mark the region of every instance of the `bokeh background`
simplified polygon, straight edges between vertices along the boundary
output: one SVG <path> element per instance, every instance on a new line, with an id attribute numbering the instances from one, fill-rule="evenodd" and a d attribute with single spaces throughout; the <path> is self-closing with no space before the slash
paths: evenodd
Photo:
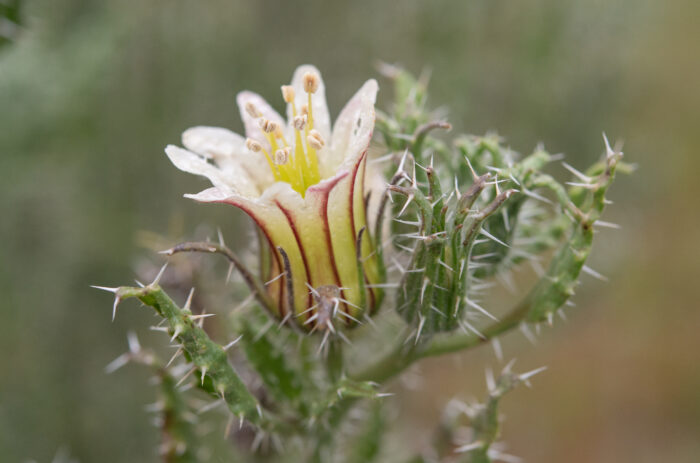
<path id="1" fill-rule="evenodd" d="M 606 219 L 623 225 L 620 231 L 600 231 L 590 265 L 610 278 L 609 284 L 585 277 L 568 321 L 544 332 L 534 347 L 516 333 L 505 339 L 506 356 L 517 357 L 521 370 L 547 365 L 550 369 L 534 380 L 534 389 L 518 389 L 504 400 L 504 436 L 510 451 L 532 462 L 697 462 L 700 458 L 700 323 L 698 280 L 700 276 L 700 157 L 700 2 L 677 0 L 477 0 L 468 2 L 436 0 L 326 2 L 140 0 L 27 0 L 20 3 L 20 27 L 3 20 L 0 32 L 10 38 L 0 52 L 0 461 L 47 461 L 61 450 L 82 462 L 156 462 L 157 432 L 143 406 L 155 396 L 146 371 L 134 365 L 108 377 L 102 368 L 126 348 L 125 331 L 134 328 L 148 345 L 151 315 L 131 303 L 110 323 L 111 299 L 87 285 L 130 283 L 140 258 L 152 255 L 138 244 L 143 229 L 176 237 L 193 237 L 202 224 L 232 230 L 241 217 L 226 208 L 197 206 L 181 197 L 205 184 L 172 168 L 162 152 L 165 144 L 178 142 L 182 129 L 199 124 L 242 128 L 234 103 L 236 91 L 250 89 L 275 97 L 298 63 L 312 62 L 324 72 L 333 114 L 366 78 L 377 75 L 377 60 L 398 63 L 415 72 L 432 70 L 431 105 L 447 107 L 456 132 L 482 133 L 495 128 L 516 151 L 529 152 L 540 140 L 552 152 L 565 152 L 570 163 L 582 168 L 602 153 L 601 131 L 623 142 L 627 160 L 640 166 L 635 175 L 617 180 Z M 448 398 L 484 395 L 484 366 L 499 367 L 490 348 L 421 363 L 422 383 L 395 398 L 411 446 L 418 449 Z M 389 100 L 388 82 L 381 81 L 380 106 Z"/>

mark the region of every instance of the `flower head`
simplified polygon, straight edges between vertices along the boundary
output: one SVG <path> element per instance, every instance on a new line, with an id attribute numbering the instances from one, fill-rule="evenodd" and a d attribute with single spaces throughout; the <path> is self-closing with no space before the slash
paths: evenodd
<path id="1" fill-rule="evenodd" d="M 374 104 L 378 88 L 375 80 L 368 80 L 347 103 L 332 128 L 325 97 L 325 87 L 316 67 L 306 65 L 297 68 L 290 85 L 282 87 L 282 96 L 287 105 L 286 121 L 259 95 L 246 91 L 238 93 L 237 100 L 245 128 L 245 138 L 226 129 L 210 127 L 195 127 L 183 132 L 182 142 L 186 149 L 170 145 L 165 150 L 173 164 L 181 170 L 207 177 L 215 187 L 187 196 L 201 202 L 216 202 L 234 205 L 247 213 L 261 230 L 271 250 L 271 257 L 262 270 L 268 292 L 275 303 L 276 315 L 284 319 L 295 318 L 300 326 L 327 328 L 318 322 L 329 320 L 327 310 L 349 324 L 363 314 L 376 308 L 378 296 L 371 285 L 378 282 L 379 275 L 372 237 L 362 231 L 367 225 L 365 193 L 366 159 L 375 119 Z M 329 301 L 321 300 L 318 295 L 331 295 Z"/>

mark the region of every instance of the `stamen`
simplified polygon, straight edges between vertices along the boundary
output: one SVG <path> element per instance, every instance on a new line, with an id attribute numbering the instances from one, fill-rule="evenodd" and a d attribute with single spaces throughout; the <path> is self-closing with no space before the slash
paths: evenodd
<path id="1" fill-rule="evenodd" d="M 279 127 L 279 125 L 275 122 L 265 118 L 261 118 L 258 123 L 261 129 L 266 133 L 271 133 L 276 132 Z"/>
<path id="2" fill-rule="evenodd" d="M 282 140 L 284 145 L 287 146 L 289 145 L 284 135 L 282 128 L 278 125 L 274 133 L 275 138 Z"/>
<path id="3" fill-rule="evenodd" d="M 285 148 L 277 150 L 275 153 L 275 158 L 274 160 L 276 165 L 285 165 L 288 163 L 291 152 L 291 150 L 289 147 L 285 147 Z"/>
<path id="4" fill-rule="evenodd" d="M 262 151 L 263 147 L 260 143 L 250 138 L 249 138 L 247 139 L 246 140 L 246 147 L 251 151 L 256 153 Z"/>
<path id="5" fill-rule="evenodd" d="M 256 118 L 257 118 L 263 115 L 258 111 L 258 110 L 256 106 L 251 102 L 247 102 L 245 105 L 245 109 L 246 111 L 251 117 Z"/>
<path id="6" fill-rule="evenodd" d="M 281 89 L 284 101 L 289 104 L 293 104 L 295 97 L 295 92 L 293 87 L 288 85 L 285 85 L 281 87 Z"/>
<path id="7" fill-rule="evenodd" d="M 299 115 L 301 116 L 296 116 L 293 120 L 293 124 L 294 128 L 298 131 L 304 131 L 305 127 L 307 123 L 307 116 L 305 115 Z"/>
<path id="8" fill-rule="evenodd" d="M 303 83 L 304 89 L 307 93 L 311 93 L 311 94 L 315 93 L 318 89 L 319 85 L 319 78 L 317 74 L 310 72 L 306 72 L 303 77 Z"/>
<path id="9" fill-rule="evenodd" d="M 251 152 L 258 153 L 262 151 L 264 154 L 269 167 L 274 176 L 275 180 L 279 180 L 280 176 L 279 172 L 269 154 L 263 147 L 260 143 L 252 139 L 248 138 L 246 141 L 246 146 Z"/>
<path id="10" fill-rule="evenodd" d="M 319 132 L 315 130 L 310 130 L 307 139 L 308 144 L 315 150 L 320 150 L 325 145 L 325 141 Z"/>
<path id="11" fill-rule="evenodd" d="M 300 113 L 301 115 L 308 116 L 308 105 L 304 104 L 303 104 L 300 109 Z"/>

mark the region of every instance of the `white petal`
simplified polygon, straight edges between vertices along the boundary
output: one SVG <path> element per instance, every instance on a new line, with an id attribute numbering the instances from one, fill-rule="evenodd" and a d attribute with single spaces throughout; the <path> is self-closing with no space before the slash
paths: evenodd
<path id="1" fill-rule="evenodd" d="M 330 140 L 331 130 L 330 117 L 325 94 L 325 86 L 319 70 L 314 65 L 301 65 L 296 69 L 292 78 L 291 85 L 294 89 L 295 93 L 295 104 L 298 112 L 302 105 L 308 104 L 308 95 L 305 91 L 303 85 L 303 77 L 307 72 L 314 73 L 319 77 L 319 85 L 317 91 L 312 97 L 312 113 L 314 121 L 314 128 L 322 135 L 325 140 Z M 293 118 L 291 105 L 287 105 L 287 119 L 291 122 Z"/>
<path id="2" fill-rule="evenodd" d="M 245 147 L 245 138 L 227 129 L 215 127 L 198 126 L 186 130 L 182 136 L 183 145 L 188 149 L 196 153 L 212 159 L 221 169 L 227 175 L 242 166 L 250 178 L 254 180 L 260 191 L 273 182 L 273 176 L 262 153 L 253 153 Z"/>
<path id="3" fill-rule="evenodd" d="M 284 129 L 285 123 L 281 116 L 259 95 L 253 92 L 247 91 L 243 91 L 237 94 L 237 102 L 244 125 L 245 129 L 246 137 L 251 138 L 263 144 L 266 149 L 270 150 L 270 145 L 260 128 L 256 119 L 251 116 L 246 109 L 246 103 L 252 103 L 261 114 L 264 117 L 278 124 Z"/>
<path id="4" fill-rule="evenodd" d="M 375 120 L 375 113 L 374 106 L 378 89 L 378 83 L 373 79 L 369 79 L 348 102 L 338 117 L 333 128 L 333 133 L 331 139 L 331 148 L 321 159 L 322 176 L 326 176 L 335 171 L 341 166 L 346 167 L 352 166 L 356 160 L 367 148 L 371 139 Z"/>
<path id="5" fill-rule="evenodd" d="M 234 156 L 247 150 L 245 147 L 245 139 L 239 135 L 227 129 L 215 127 L 197 126 L 189 129 L 184 132 L 182 136 L 182 140 L 184 147 L 196 153 L 204 156 L 208 158 L 222 158 Z"/>
<path id="6" fill-rule="evenodd" d="M 247 196 L 257 196 L 259 193 L 257 188 L 253 181 L 247 175 L 242 167 L 235 168 L 229 172 L 225 172 L 205 159 L 199 155 L 173 145 L 168 145 L 165 150 L 172 163 L 179 169 L 186 172 L 207 177 L 211 181 L 214 186 L 230 193 L 236 193 Z"/>
<path id="7" fill-rule="evenodd" d="M 185 194 L 184 197 L 192 199 L 201 202 L 220 202 L 225 200 L 231 196 L 231 192 L 227 191 L 224 189 L 214 187 L 202 191 L 196 194 Z"/>

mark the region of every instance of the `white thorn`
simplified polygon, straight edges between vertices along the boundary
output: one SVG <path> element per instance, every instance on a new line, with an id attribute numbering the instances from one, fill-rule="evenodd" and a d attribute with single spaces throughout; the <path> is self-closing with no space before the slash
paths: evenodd
<path id="1" fill-rule="evenodd" d="M 226 283 L 230 282 L 231 277 L 234 269 L 234 264 L 232 263 L 230 263 L 228 269 L 225 281 Z"/>
<path id="2" fill-rule="evenodd" d="M 141 351 L 141 347 L 138 339 L 135 332 L 130 330 L 127 333 L 127 340 L 129 348 L 129 351 L 134 354 L 135 354 Z"/>
<path id="3" fill-rule="evenodd" d="M 90 285 L 91 288 L 93 288 L 109 292 L 114 293 L 116 294 L 119 289 L 119 287 L 108 287 L 102 286 Z"/>
<path id="4" fill-rule="evenodd" d="M 481 228 L 480 233 L 491 239 L 497 243 L 508 248 L 512 247 L 511 246 L 507 244 L 485 230 L 486 229 Z"/>
<path id="5" fill-rule="evenodd" d="M 467 163 L 472 175 L 474 180 L 478 179 L 479 177 L 475 171 L 468 157 L 468 156 L 465 155 L 464 157 Z"/>
<path id="6" fill-rule="evenodd" d="M 170 359 L 165 366 L 166 368 L 170 366 L 175 359 L 183 352 L 183 348 L 181 347 L 179 347 Z"/>
<path id="7" fill-rule="evenodd" d="M 160 270 L 151 284 L 151 286 L 156 285 L 160 282 L 160 280 L 163 275 L 165 271 L 168 266 L 168 262 L 166 262 L 161 268 Z"/>
<path id="8" fill-rule="evenodd" d="M 170 342 L 173 342 L 182 331 L 182 327 L 179 325 L 177 325 L 174 330 L 172 337 L 171 336 Z"/>
<path id="9" fill-rule="evenodd" d="M 128 353 L 126 353 L 121 355 L 107 365 L 104 370 L 106 374 L 110 374 L 114 372 L 124 366 L 128 363 L 131 357 Z"/>
<path id="10" fill-rule="evenodd" d="M 526 323 L 521 323 L 520 327 L 521 331 L 526 338 L 534 345 L 535 345 L 537 341 L 535 337 L 530 329 Z"/>
<path id="11" fill-rule="evenodd" d="M 496 388 L 496 384 L 493 372 L 490 367 L 489 369 L 488 366 L 485 370 L 485 377 L 488 391 L 493 392 Z"/>
<path id="12" fill-rule="evenodd" d="M 397 169 L 397 173 L 400 173 L 404 171 L 404 167 L 408 154 L 408 149 L 406 149 L 400 161 L 399 165 Z"/>
<path id="13" fill-rule="evenodd" d="M 464 297 L 467 304 L 498 323 L 499 319 L 486 310 L 478 304 L 468 297 Z"/>
<path id="14" fill-rule="evenodd" d="M 593 184 L 577 182 L 565 182 L 565 184 L 570 186 L 583 188 L 585 189 L 589 189 L 593 190 L 593 189 L 597 188 L 597 185 Z"/>
<path id="15" fill-rule="evenodd" d="M 599 220 L 597 220 L 592 224 L 595 226 L 603 227 L 608 228 L 615 229 L 619 229 L 622 227 L 618 224 L 612 223 Z"/>
<path id="16" fill-rule="evenodd" d="M 397 216 L 400 217 L 404 213 L 411 202 L 413 200 L 414 196 L 413 194 L 410 194 L 407 199 L 406 202 L 400 211 Z"/>
<path id="17" fill-rule="evenodd" d="M 505 209 L 501 209 L 501 212 L 504 223 L 504 228 L 505 226 L 506 231 L 510 232 L 510 224 L 508 215 L 506 209 L 504 208 Z"/>
<path id="18" fill-rule="evenodd" d="M 352 346 L 352 343 L 346 335 L 342 332 L 338 331 L 337 334 L 344 342 L 350 346 Z"/>
<path id="19" fill-rule="evenodd" d="M 472 443 L 461 446 L 455 449 L 455 452 L 460 453 L 470 452 L 470 451 L 478 449 L 482 447 L 483 445 L 481 442 L 477 441 Z"/>
<path id="20" fill-rule="evenodd" d="M 217 232 L 219 241 L 219 244 L 223 247 L 225 247 L 225 244 L 223 236 L 220 228 L 217 228 Z"/>
<path id="21" fill-rule="evenodd" d="M 419 315 L 419 324 L 416 332 L 415 339 L 415 344 L 417 344 L 420 338 L 421 333 L 426 321 L 426 320 L 425 316 Z"/>
<path id="22" fill-rule="evenodd" d="M 193 367 L 180 379 L 176 385 L 176 387 L 183 383 L 196 369 L 196 367 Z"/>
<path id="23" fill-rule="evenodd" d="M 562 166 L 574 175 L 581 180 L 586 183 L 590 183 L 594 180 L 592 178 L 584 174 L 569 164 L 565 162 L 561 162 Z"/>
<path id="24" fill-rule="evenodd" d="M 312 294 L 317 297 L 320 297 L 320 295 L 316 289 L 311 286 L 308 282 L 305 282 L 306 285 L 309 289 L 311 294 Z"/>
<path id="25" fill-rule="evenodd" d="M 121 298 L 118 296 L 116 296 L 114 300 L 112 314 L 112 322 L 115 320 L 117 309 L 118 306 L 121 301 Z"/>
<path id="26" fill-rule="evenodd" d="M 519 375 L 519 379 L 524 382 L 527 382 L 528 379 L 548 369 L 547 365 L 542 367 L 538 368 L 525 373 Z"/>
<path id="27" fill-rule="evenodd" d="M 286 272 L 282 272 L 270 280 L 269 280 L 263 284 L 266 286 L 267 286 L 271 284 L 284 276 Z"/>
<path id="28" fill-rule="evenodd" d="M 606 151 L 606 158 L 610 158 L 616 154 L 616 151 L 612 149 L 606 134 L 603 131 L 602 135 L 604 140 Z"/>
<path id="29" fill-rule="evenodd" d="M 492 341 L 492 346 L 494 350 L 495 355 L 498 361 L 501 362 L 503 361 L 503 353 L 501 344 L 499 339 L 497 338 L 493 338 Z"/>
<path id="30" fill-rule="evenodd" d="M 187 299 L 183 307 L 183 310 L 190 311 L 191 309 L 191 305 L 193 297 L 194 291 L 194 286 L 189 292 Z"/>
<path id="31" fill-rule="evenodd" d="M 511 372 L 512 368 L 518 359 L 514 358 L 513 357 L 503 369 L 502 372 L 504 374 L 508 374 Z"/>
<path id="32" fill-rule="evenodd" d="M 586 273 L 602 281 L 608 282 L 608 278 L 596 271 L 586 265 L 583 265 L 582 270 Z"/>

